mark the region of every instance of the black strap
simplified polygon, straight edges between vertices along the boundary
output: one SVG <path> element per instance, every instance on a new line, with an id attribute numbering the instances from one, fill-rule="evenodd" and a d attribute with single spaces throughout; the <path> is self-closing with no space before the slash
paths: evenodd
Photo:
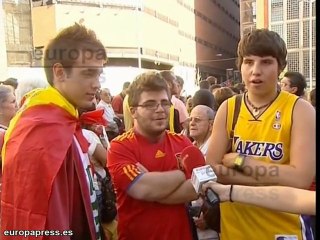
<path id="1" fill-rule="evenodd" d="M 231 131 L 230 132 L 230 137 L 232 140 L 234 136 L 234 132 L 235 126 L 237 122 L 241 106 L 241 102 L 243 94 L 240 94 L 236 95 L 235 101 L 235 105 L 233 118 Z"/>
<path id="2" fill-rule="evenodd" d="M 232 123 L 232 127 L 230 133 L 230 138 L 228 150 L 227 152 L 231 152 L 232 150 L 232 145 L 234 136 L 234 132 L 235 126 L 237 122 L 241 106 L 241 102 L 243 94 L 237 94 L 235 98 L 235 105 L 233 117 Z"/>

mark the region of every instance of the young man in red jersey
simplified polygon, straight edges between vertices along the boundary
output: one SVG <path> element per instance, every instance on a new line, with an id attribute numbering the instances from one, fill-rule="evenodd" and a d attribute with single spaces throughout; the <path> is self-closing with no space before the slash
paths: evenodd
<path id="1" fill-rule="evenodd" d="M 159 73 L 151 71 L 139 75 L 131 85 L 128 92 L 128 101 L 134 121 L 134 128 L 113 140 L 108 155 L 108 167 L 112 176 L 117 196 L 119 222 L 118 227 L 119 240 L 139 240 L 143 239 L 154 240 L 158 239 L 165 240 L 192 240 L 192 233 L 185 203 L 198 198 L 189 180 L 186 180 L 184 173 L 178 169 L 177 156 L 185 147 L 193 145 L 186 137 L 167 131 L 169 110 L 171 105 L 169 92 L 166 82 Z M 141 165 L 148 170 L 140 171 Z"/>

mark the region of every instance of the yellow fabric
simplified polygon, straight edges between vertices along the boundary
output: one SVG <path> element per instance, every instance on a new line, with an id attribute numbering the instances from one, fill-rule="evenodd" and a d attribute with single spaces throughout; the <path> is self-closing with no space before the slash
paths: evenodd
<path id="1" fill-rule="evenodd" d="M 102 226 L 104 234 L 107 238 L 109 240 L 118 240 L 118 236 L 117 229 L 118 222 L 115 220 L 111 221 L 113 222 L 107 223 L 102 223 Z"/>
<path id="2" fill-rule="evenodd" d="M 279 164 L 289 164 L 290 148 L 291 125 L 293 108 L 297 100 L 297 96 L 281 91 L 277 98 L 257 120 L 252 116 L 243 100 L 241 106 L 238 120 L 234 130 L 235 141 L 233 142 L 232 149 L 233 152 L 239 152 L 249 155 L 257 160 Z M 223 203 L 221 206 L 221 240 L 233 239 L 242 240 L 255 239 L 264 240 L 277 239 L 276 235 L 282 236 L 289 235 L 296 235 L 298 239 L 302 239 L 301 224 L 298 215 L 277 212 L 249 205 L 237 203 Z M 227 129 L 229 134 L 231 129 L 235 103 L 235 96 L 228 100 L 228 108 Z M 277 204 L 277 194 L 270 192 L 269 196 L 259 196 L 263 198 L 267 197 L 275 199 L 275 204 Z M 266 174 L 276 174 L 275 170 Z"/>
<path id="3" fill-rule="evenodd" d="M 127 131 L 133 127 L 133 119 L 130 111 L 130 107 L 128 101 L 128 95 L 126 95 L 123 101 L 123 115 L 124 119 L 125 131 Z"/>
<path id="4" fill-rule="evenodd" d="M 171 105 L 169 115 L 169 130 L 170 132 L 174 132 L 174 107 L 175 106 Z"/>
<path id="5" fill-rule="evenodd" d="M 6 132 L 4 139 L 4 144 L 2 150 L 2 156 L 3 156 L 2 160 L 4 165 L 5 153 L 5 146 L 7 142 L 10 137 L 12 132 L 21 116 L 24 111 L 32 107 L 40 105 L 53 104 L 58 106 L 64 109 L 68 112 L 74 117 L 78 118 L 78 112 L 76 108 L 54 88 L 50 86 L 44 89 L 35 89 L 31 91 L 25 95 L 26 98 L 23 105 L 19 110 L 15 116 L 10 122 L 10 124 Z"/>

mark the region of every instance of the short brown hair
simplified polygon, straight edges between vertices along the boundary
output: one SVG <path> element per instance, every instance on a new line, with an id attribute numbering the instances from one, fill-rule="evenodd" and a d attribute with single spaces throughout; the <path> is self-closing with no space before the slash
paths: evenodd
<path id="1" fill-rule="evenodd" d="M 249 33 L 248 33 L 242 37 L 238 45 L 237 53 L 238 55 L 237 62 L 237 66 L 240 71 L 241 67 L 244 57 L 252 55 L 261 56 L 259 57 L 270 56 L 276 58 L 279 66 L 279 73 L 284 69 L 287 63 L 286 60 L 287 52 L 286 45 L 284 41 L 279 34 L 273 31 L 266 29 L 256 29 Z"/>
<path id="2" fill-rule="evenodd" d="M 95 32 L 89 29 L 82 25 L 75 23 L 75 24 L 62 30 L 55 38 L 50 41 L 46 48 L 44 56 L 44 66 L 47 80 L 50 85 L 53 85 L 53 72 L 52 68 L 56 63 L 60 63 L 67 70 L 65 71 L 70 71 L 72 67 L 76 60 L 80 57 L 80 53 L 83 53 L 82 57 L 86 57 L 87 53 L 91 53 L 91 57 L 95 57 L 101 59 L 106 60 L 107 58 L 105 47 L 103 45 L 97 38 Z"/>
<path id="3" fill-rule="evenodd" d="M 161 71 L 160 72 L 161 75 L 168 85 L 170 89 L 169 89 L 171 93 L 173 86 L 174 82 L 176 79 L 176 75 L 174 74 L 175 73 L 169 70 L 163 70 Z"/>
<path id="4" fill-rule="evenodd" d="M 130 107 L 134 107 L 138 105 L 139 104 L 140 96 L 142 92 L 153 91 L 160 91 L 164 90 L 166 91 L 168 95 L 168 99 L 171 99 L 170 93 L 166 82 L 160 73 L 155 71 L 148 71 L 146 72 L 138 75 L 131 84 L 129 88 L 127 93 L 128 95 L 128 102 Z"/>
<path id="5" fill-rule="evenodd" d="M 228 87 L 222 87 L 218 89 L 214 92 L 214 98 L 218 107 L 227 99 L 231 97 L 236 94 Z"/>

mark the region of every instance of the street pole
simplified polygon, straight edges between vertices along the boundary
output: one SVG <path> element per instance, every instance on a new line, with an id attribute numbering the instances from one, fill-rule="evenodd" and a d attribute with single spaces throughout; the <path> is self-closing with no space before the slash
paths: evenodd
<path id="1" fill-rule="evenodd" d="M 312 69 L 313 65 L 312 52 L 312 0 L 309 0 L 309 87 L 311 91 L 313 87 L 313 73 Z"/>

